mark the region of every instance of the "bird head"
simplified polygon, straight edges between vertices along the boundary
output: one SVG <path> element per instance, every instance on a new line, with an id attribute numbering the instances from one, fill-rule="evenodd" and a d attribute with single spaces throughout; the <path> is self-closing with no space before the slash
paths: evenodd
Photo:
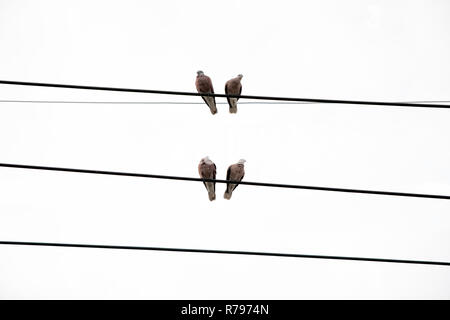
<path id="1" fill-rule="evenodd" d="M 243 76 L 242 74 L 238 74 L 237 78 L 238 77 L 240 80 L 244 77 Z"/>
<path id="2" fill-rule="evenodd" d="M 205 156 L 205 157 L 201 159 L 201 162 L 208 164 L 212 164 L 212 162 L 209 157 L 210 156 Z"/>
<path id="3" fill-rule="evenodd" d="M 242 164 L 242 165 L 247 161 L 244 159 L 240 159 L 238 162 L 238 164 Z"/>
<path id="4" fill-rule="evenodd" d="M 198 77 L 199 76 L 204 75 L 204 72 L 200 70 L 198 71 L 197 72 Z"/>

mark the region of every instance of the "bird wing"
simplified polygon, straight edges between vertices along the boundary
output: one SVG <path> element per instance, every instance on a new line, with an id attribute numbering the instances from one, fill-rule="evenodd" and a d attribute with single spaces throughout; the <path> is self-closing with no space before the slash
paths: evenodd
<path id="1" fill-rule="evenodd" d="M 201 179 L 205 179 L 203 172 L 203 168 L 204 170 L 202 163 L 201 165 L 200 163 L 198 168 L 199 174 Z M 203 180 L 203 183 L 206 189 L 207 189 L 206 183 Z"/>
<path id="2" fill-rule="evenodd" d="M 213 92 L 214 94 L 214 91 L 212 83 L 211 78 L 207 77 L 207 80 L 212 94 Z"/>
<path id="3" fill-rule="evenodd" d="M 213 175 L 213 179 L 216 179 L 216 166 L 213 162 L 213 169 L 214 167 Z M 215 181 L 213 184 L 213 189 L 215 193 Z"/>
<path id="4" fill-rule="evenodd" d="M 214 91 L 212 83 L 211 78 L 207 77 L 207 81 L 208 81 L 211 93 L 214 93 Z M 214 102 L 214 104 L 216 104 L 215 97 L 212 97 Z"/>
<path id="5" fill-rule="evenodd" d="M 235 184 L 233 190 L 231 191 L 234 191 L 239 184 Z M 242 176 L 238 181 L 242 181 L 242 180 L 244 176 L 244 173 Z"/>
<path id="6" fill-rule="evenodd" d="M 231 170 L 231 166 L 230 166 L 227 171 L 226 180 L 230 180 Z M 227 192 L 228 192 L 232 191 L 230 189 L 230 183 L 227 183 L 226 188 Z"/>
<path id="7" fill-rule="evenodd" d="M 229 93 L 228 92 L 228 81 L 225 86 L 225 92 L 228 96 Z M 230 108 L 232 108 L 232 107 L 231 103 L 230 98 L 227 97 L 227 101 L 229 105 Z"/>
<path id="8" fill-rule="evenodd" d="M 200 93 L 214 93 L 214 91 L 211 79 L 207 76 L 203 76 L 201 77 L 197 77 L 196 81 L 195 85 L 196 84 L 197 91 Z M 201 96 L 205 103 L 209 106 L 208 102 L 206 100 L 203 96 Z M 214 104 L 216 104 L 215 97 L 212 97 L 214 102 Z M 206 88 L 205 86 L 206 84 Z"/>
<path id="9" fill-rule="evenodd" d="M 207 101 L 202 95 L 201 97 L 208 106 L 209 106 Z"/>
<path id="10" fill-rule="evenodd" d="M 205 183 L 203 180 L 203 183 L 206 189 L 207 189 L 206 181 Z M 204 179 L 205 179 L 203 175 L 204 174 L 201 174 L 201 178 Z"/>

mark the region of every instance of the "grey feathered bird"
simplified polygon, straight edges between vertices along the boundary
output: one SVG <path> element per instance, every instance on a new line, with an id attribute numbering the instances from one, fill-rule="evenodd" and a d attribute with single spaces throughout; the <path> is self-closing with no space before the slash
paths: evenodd
<path id="1" fill-rule="evenodd" d="M 225 93 L 228 95 L 240 95 L 242 91 L 241 79 L 243 78 L 243 74 L 239 74 L 238 76 L 232 79 L 227 81 L 225 85 Z M 237 102 L 240 98 L 227 98 L 229 106 L 229 112 L 232 113 L 237 113 Z"/>
<path id="2" fill-rule="evenodd" d="M 215 179 L 216 177 L 216 167 L 214 163 L 210 160 L 208 156 L 207 156 L 203 158 L 202 158 L 198 166 L 198 170 L 199 172 L 200 178 L 205 179 Z M 215 192 L 215 182 L 203 182 L 208 192 L 208 196 L 210 201 L 214 201 L 216 197 Z"/>
<path id="3" fill-rule="evenodd" d="M 204 71 L 197 71 L 197 75 L 195 84 L 198 92 L 201 93 L 214 93 L 214 91 L 211 79 L 202 72 Z M 215 97 L 211 96 L 201 96 L 210 109 L 210 110 L 213 115 L 217 113 L 217 109 L 215 99 Z"/>
<path id="4" fill-rule="evenodd" d="M 230 165 L 227 171 L 227 175 L 226 179 L 230 181 L 241 181 L 243 178 L 245 173 L 244 168 L 244 163 L 247 161 L 243 159 L 239 159 L 238 163 Z M 224 194 L 224 198 L 228 200 L 231 199 L 232 193 L 238 185 L 238 183 L 227 183 L 227 187 L 225 192 Z"/>

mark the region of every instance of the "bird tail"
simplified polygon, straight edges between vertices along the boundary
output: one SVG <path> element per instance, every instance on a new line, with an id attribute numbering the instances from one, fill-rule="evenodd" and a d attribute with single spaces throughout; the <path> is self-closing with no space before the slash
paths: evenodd
<path id="1" fill-rule="evenodd" d="M 209 200 L 212 201 L 216 199 L 215 190 L 215 188 L 214 183 L 208 182 L 207 181 L 206 185 L 208 193 Z"/>
<path id="2" fill-rule="evenodd" d="M 232 113 L 237 113 L 237 103 L 238 99 L 236 98 L 229 98 L 229 112 Z"/>
<path id="3" fill-rule="evenodd" d="M 227 185 L 226 192 L 225 190 L 224 197 L 225 199 L 230 200 L 232 195 L 232 189 L 231 187 Z"/>
<path id="4" fill-rule="evenodd" d="M 217 113 L 217 109 L 214 97 L 206 96 L 204 97 L 203 97 L 206 103 L 209 107 L 211 112 L 213 115 Z"/>

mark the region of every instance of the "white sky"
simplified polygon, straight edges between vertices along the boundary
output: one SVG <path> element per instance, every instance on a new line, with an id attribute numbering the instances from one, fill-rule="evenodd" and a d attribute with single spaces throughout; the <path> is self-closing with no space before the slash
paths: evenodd
<path id="1" fill-rule="evenodd" d="M 224 82 L 242 72 L 243 94 L 341 99 L 387 100 L 450 100 L 450 3 L 446 1 L 188 1 L 0 1 L 0 79 L 168 90 L 193 91 L 196 72 L 199 68 L 212 78 L 217 93 L 223 93 Z M 213 117 L 204 105 L 49 105 L 0 103 L 0 162 L 188 176 L 196 177 L 198 160 L 207 154 L 217 164 L 218 178 L 225 178 L 227 166 L 242 158 L 247 159 L 245 180 L 411 192 L 450 194 L 450 110 L 342 105 L 241 105 L 237 115 L 229 115 L 227 106 L 219 104 L 219 113 Z M 450 261 L 450 201 L 239 186 L 230 201 L 223 200 L 224 184 L 217 185 L 217 201 L 209 202 L 202 183 L 33 171 L 0 168 L 0 240 L 63 242 L 220 249 Z M 450 298 L 450 267 L 263 257 L 107 250 L 0 246 L 0 298 L 244 299 L 375 298 Z M 183 97 L 8 86 L 1 85 L 0 99 L 17 99 L 147 101 L 201 101 L 200 97 Z"/>

